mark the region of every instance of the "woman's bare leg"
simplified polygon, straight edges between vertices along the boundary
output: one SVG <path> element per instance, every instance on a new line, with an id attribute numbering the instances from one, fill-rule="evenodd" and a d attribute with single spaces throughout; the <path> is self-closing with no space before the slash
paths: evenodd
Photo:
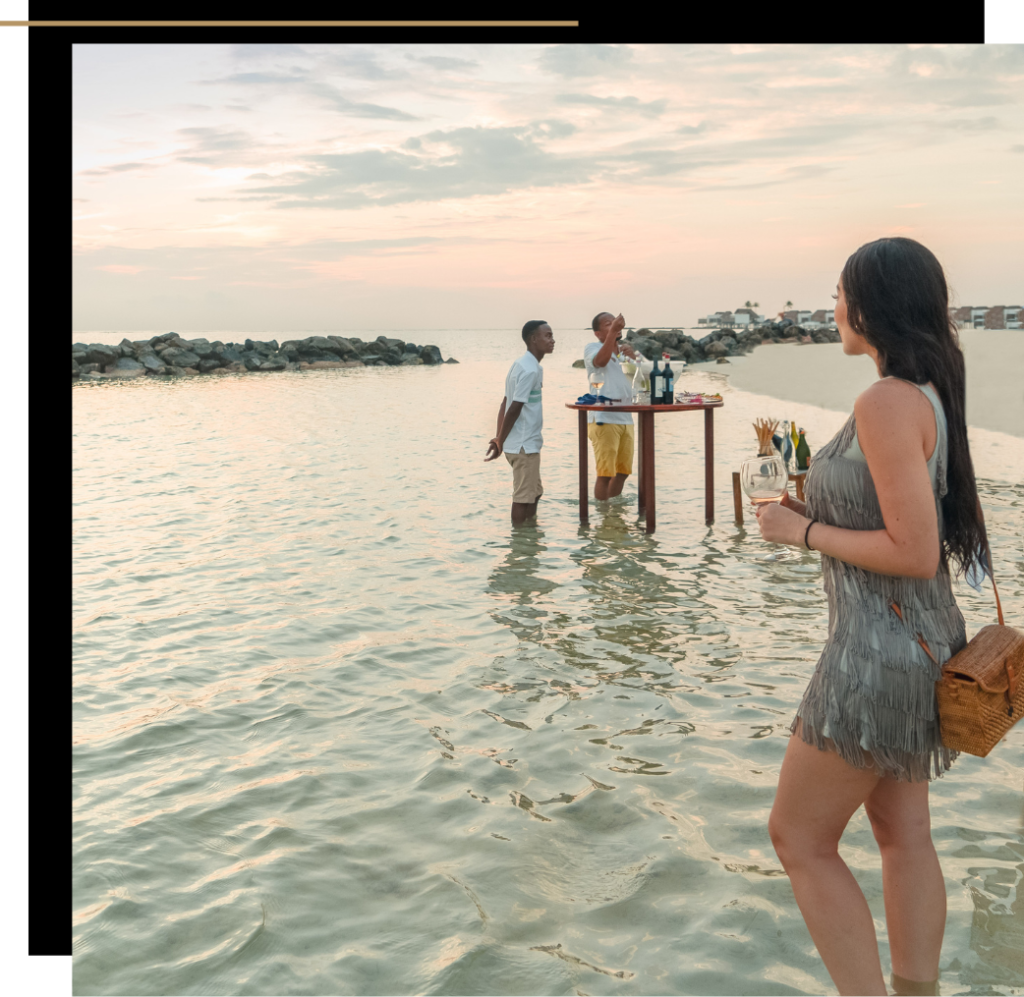
<path id="1" fill-rule="evenodd" d="M 907 783 L 883 777 L 864 803 L 881 853 L 886 916 L 893 973 L 912 981 L 927 982 L 939 979 L 939 961 L 946 916 L 946 886 L 931 837 L 927 782 Z"/>
<path id="2" fill-rule="evenodd" d="M 881 778 L 874 769 L 854 769 L 832 751 L 821 751 L 795 735 L 790 738 L 768 827 L 776 852 L 788 874 L 799 907 L 819 953 L 840 994 L 886 995 L 873 922 L 866 900 L 850 870 L 838 853 L 838 842 L 851 817 L 872 792 Z"/>

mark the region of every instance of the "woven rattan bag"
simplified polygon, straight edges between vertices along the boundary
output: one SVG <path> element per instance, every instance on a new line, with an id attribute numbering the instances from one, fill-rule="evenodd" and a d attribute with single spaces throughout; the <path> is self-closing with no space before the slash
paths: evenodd
<path id="1" fill-rule="evenodd" d="M 1024 631 L 1004 624 L 1003 614 L 989 559 L 989 570 L 996 601 L 998 624 L 983 627 L 967 645 L 942 666 L 942 677 L 936 684 L 941 736 L 944 745 L 952 750 L 985 757 L 1024 713 L 1024 681 L 1020 681 L 1024 668 Z M 918 633 L 917 640 L 934 663 L 938 664 L 922 635 Z M 903 618 L 899 607 L 895 602 L 890 604 L 899 617 Z"/>

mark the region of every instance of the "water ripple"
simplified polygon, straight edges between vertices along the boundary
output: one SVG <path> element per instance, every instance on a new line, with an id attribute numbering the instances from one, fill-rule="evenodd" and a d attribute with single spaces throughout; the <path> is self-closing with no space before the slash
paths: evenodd
<path id="1" fill-rule="evenodd" d="M 702 428 L 686 416 L 658 421 L 658 533 L 648 537 L 636 522 L 634 483 L 580 526 L 576 502 L 575 419 L 556 400 L 580 393 L 566 357 L 547 366 L 544 489 L 537 526 L 508 529 L 509 468 L 481 461 L 507 362 L 468 358 L 464 364 L 389 378 L 387 408 L 377 370 L 312 371 L 292 376 L 82 384 L 74 390 L 74 991 L 79 994 L 474 993 L 832 993 L 765 829 L 791 719 L 828 631 L 817 556 L 764 563 L 760 538 L 732 522 L 729 470 L 748 449 L 752 418 L 783 407 L 730 388 L 712 373 L 685 375 L 728 396 L 716 420 L 717 524 L 703 524 Z M 950 895 L 941 987 L 946 991 L 1022 993 L 1024 818 L 1021 808 L 1024 724 L 983 760 L 963 756 L 932 791 L 933 828 Z M 1021 460 L 997 434 L 988 434 L 975 459 L 1008 619 L 1024 619 Z M 886 957 L 879 859 L 865 817 L 856 814 L 841 845 L 868 897 Z M 821 446 L 845 416 L 785 402 Z M 990 592 L 957 591 L 971 633 L 994 616 Z"/>

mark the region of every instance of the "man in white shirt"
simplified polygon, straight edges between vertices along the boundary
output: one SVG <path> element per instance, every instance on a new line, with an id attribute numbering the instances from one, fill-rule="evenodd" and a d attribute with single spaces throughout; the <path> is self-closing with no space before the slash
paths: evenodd
<path id="1" fill-rule="evenodd" d="M 596 500 L 605 500 L 620 495 L 626 479 L 632 471 L 634 448 L 634 431 L 632 414 L 619 412 L 593 412 L 588 412 L 588 434 L 593 446 L 597 474 L 594 493 Z M 601 395 L 629 404 L 632 399 L 632 387 L 619 362 L 612 356 L 617 351 L 635 360 L 635 353 L 629 345 L 617 342 L 626 322 L 621 314 L 616 317 L 605 311 L 593 317 L 592 327 L 596 341 L 584 347 L 584 359 L 588 376 L 596 371 L 604 374 L 604 381 L 600 391 Z"/>
<path id="2" fill-rule="evenodd" d="M 543 374 L 540 364 L 544 356 L 553 352 L 555 340 L 550 326 L 542 320 L 532 320 L 523 325 L 522 336 L 528 350 L 513 363 L 506 377 L 505 392 L 497 417 L 497 436 L 490 441 L 485 461 L 493 460 L 503 452 L 513 471 L 513 490 L 511 515 L 512 525 L 520 525 L 536 514 L 537 503 L 543 492 L 540 474 L 540 452 L 542 445 L 542 394 Z"/>

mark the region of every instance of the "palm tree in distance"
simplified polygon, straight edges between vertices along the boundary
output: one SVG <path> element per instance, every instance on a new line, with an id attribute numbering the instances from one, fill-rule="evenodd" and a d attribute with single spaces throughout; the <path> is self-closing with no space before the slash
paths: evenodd
<path id="1" fill-rule="evenodd" d="M 778 313 L 778 319 L 784 319 L 785 310 L 792 308 L 792 302 L 788 300 L 785 303 L 784 310 Z"/>

